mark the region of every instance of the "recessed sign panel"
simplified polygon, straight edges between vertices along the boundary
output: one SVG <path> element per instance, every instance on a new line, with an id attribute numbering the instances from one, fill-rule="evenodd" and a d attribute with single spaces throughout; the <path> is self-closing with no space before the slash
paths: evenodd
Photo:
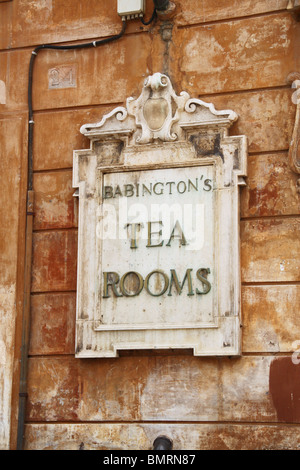
<path id="1" fill-rule="evenodd" d="M 214 324 L 216 293 L 214 239 L 215 235 L 214 166 L 210 165 L 189 168 L 164 169 L 104 174 L 102 181 L 101 218 L 99 223 L 98 232 L 101 254 L 101 280 L 99 310 L 97 329 L 166 328 L 190 328 Z"/>

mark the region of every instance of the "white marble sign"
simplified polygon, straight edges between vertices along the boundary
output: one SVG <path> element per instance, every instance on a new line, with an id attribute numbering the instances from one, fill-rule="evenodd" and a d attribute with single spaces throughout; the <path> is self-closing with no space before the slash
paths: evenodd
<path id="1" fill-rule="evenodd" d="M 79 188 L 79 228 L 76 357 L 115 357 L 121 349 L 193 349 L 195 355 L 236 355 L 240 353 L 240 278 L 239 255 L 239 185 L 244 183 L 246 164 L 246 140 L 244 136 L 228 137 L 228 129 L 237 116 L 233 111 L 216 111 L 213 105 L 192 99 L 184 91 L 177 97 L 167 76 L 156 73 L 146 80 L 139 99 L 128 98 L 126 108 L 117 108 L 97 123 L 82 126 L 81 131 L 91 139 L 91 149 L 74 151 L 74 187 Z"/>

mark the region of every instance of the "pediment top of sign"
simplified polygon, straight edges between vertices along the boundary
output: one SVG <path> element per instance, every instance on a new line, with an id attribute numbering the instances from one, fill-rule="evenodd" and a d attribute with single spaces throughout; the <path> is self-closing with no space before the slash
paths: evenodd
<path id="1" fill-rule="evenodd" d="M 217 111 L 212 103 L 208 103 L 196 98 L 191 98 L 187 92 L 183 91 L 177 96 L 174 90 L 170 79 L 166 74 L 155 73 L 145 79 L 141 94 L 138 98 L 129 97 L 126 101 L 126 107 L 119 106 L 104 116 L 99 122 L 82 125 L 80 132 L 92 140 L 104 140 L 113 137 L 122 139 L 126 137 L 129 145 L 147 144 L 156 141 L 173 142 L 184 139 L 184 130 L 191 129 L 219 128 L 228 129 L 238 117 L 234 111 L 228 110 Z"/>

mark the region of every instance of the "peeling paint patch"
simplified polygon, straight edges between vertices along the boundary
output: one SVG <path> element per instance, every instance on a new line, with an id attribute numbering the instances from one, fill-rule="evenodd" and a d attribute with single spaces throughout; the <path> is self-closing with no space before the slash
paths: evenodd
<path id="1" fill-rule="evenodd" d="M 1 80 L 0 81 L 0 104 L 6 104 L 6 87 L 5 83 Z"/>
<path id="2" fill-rule="evenodd" d="M 300 365 L 294 364 L 289 356 L 274 359 L 270 365 L 269 388 L 270 394 L 272 398 L 273 404 L 276 410 L 279 422 L 300 423 Z"/>

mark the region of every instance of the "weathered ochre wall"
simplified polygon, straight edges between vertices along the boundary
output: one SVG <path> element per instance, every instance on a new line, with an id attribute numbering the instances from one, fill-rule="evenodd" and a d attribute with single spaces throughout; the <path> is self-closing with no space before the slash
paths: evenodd
<path id="1" fill-rule="evenodd" d="M 291 362 L 296 340 L 300 340 L 299 199 L 296 189 L 297 175 L 290 170 L 287 158 L 296 109 L 287 75 L 300 70 L 299 37 L 300 26 L 286 9 L 288 0 L 176 0 L 176 13 L 172 19 L 145 26 L 138 21 L 131 21 L 123 38 L 116 42 L 96 48 L 73 51 L 41 51 L 36 60 L 33 79 L 34 135 L 34 186 L 35 194 L 32 281 L 32 313 L 25 443 L 25 449 L 150 449 L 155 437 L 162 433 L 173 437 L 175 449 L 300 449 L 300 366 Z M 240 117 L 231 130 L 232 135 L 246 134 L 249 142 L 248 179 L 241 196 L 241 233 L 243 353 L 240 358 L 195 358 L 186 352 L 156 354 L 149 352 L 128 353 L 117 359 L 81 360 L 74 358 L 74 341 L 77 241 L 77 209 L 72 187 L 72 153 L 74 149 L 89 148 L 89 142 L 78 132 L 82 124 L 100 120 L 101 116 L 125 101 L 128 96 L 138 96 L 145 77 L 157 71 L 169 74 L 177 93 L 186 90 L 190 95 L 213 103 L 217 109 L 234 109 Z M 24 239 L 27 151 L 27 92 L 29 60 L 34 46 L 47 43 L 84 42 L 118 33 L 122 24 L 116 12 L 117 0 L 11 0 L 0 3 L 0 86 L 1 178 L 0 353 L 0 448 L 14 448 L 16 444 L 17 405 L 24 257 Z M 72 67 L 77 80 L 72 88 L 49 89 L 48 70 L 63 66 Z M 147 19 L 152 12 L 153 2 L 147 0 Z"/>

